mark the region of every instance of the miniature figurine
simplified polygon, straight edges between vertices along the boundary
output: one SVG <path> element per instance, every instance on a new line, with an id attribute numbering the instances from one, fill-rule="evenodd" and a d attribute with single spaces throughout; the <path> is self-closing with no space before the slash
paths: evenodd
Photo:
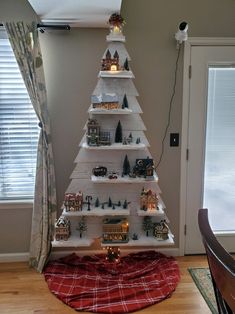
<path id="1" fill-rule="evenodd" d="M 128 144 L 126 136 L 125 138 L 124 136 L 122 144 L 125 145 L 127 145 Z"/>
<path id="2" fill-rule="evenodd" d="M 110 172 L 108 176 L 108 179 L 117 179 L 118 177 L 118 173 L 114 172 Z"/>
<path id="3" fill-rule="evenodd" d="M 138 240 L 138 234 L 134 233 L 132 236 L 132 240 Z"/>

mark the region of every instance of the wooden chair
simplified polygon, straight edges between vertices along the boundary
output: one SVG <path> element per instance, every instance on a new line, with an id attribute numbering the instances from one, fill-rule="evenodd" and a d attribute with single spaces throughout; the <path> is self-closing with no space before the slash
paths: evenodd
<path id="1" fill-rule="evenodd" d="M 231 255 L 227 252 L 217 240 L 209 224 L 208 217 L 208 209 L 200 209 L 198 215 L 198 220 L 199 226 L 206 252 L 209 266 L 211 274 L 219 314 L 230 314 L 235 313 L 235 261 Z"/>

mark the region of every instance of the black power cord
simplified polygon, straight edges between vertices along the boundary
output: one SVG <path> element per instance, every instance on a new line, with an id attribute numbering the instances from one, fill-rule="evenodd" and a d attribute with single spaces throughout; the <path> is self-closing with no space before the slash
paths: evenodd
<path id="1" fill-rule="evenodd" d="M 166 137 L 170 124 L 172 108 L 174 98 L 176 91 L 177 76 L 178 68 L 179 57 L 180 55 L 181 45 L 179 45 L 175 66 L 174 79 L 173 89 L 170 101 L 168 114 L 168 118 L 167 123 L 164 134 L 161 144 L 161 154 L 158 162 L 155 168 L 157 169 L 161 163 L 164 152 L 164 144 Z"/>

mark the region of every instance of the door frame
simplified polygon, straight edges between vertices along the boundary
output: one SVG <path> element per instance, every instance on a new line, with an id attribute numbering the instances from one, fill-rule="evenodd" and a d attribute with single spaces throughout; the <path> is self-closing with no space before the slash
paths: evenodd
<path id="1" fill-rule="evenodd" d="M 190 152 L 187 151 L 188 145 L 189 116 L 189 108 L 190 86 L 191 64 L 191 48 L 194 46 L 235 46 L 235 38 L 228 37 L 224 38 L 218 37 L 219 38 L 201 37 L 189 37 L 187 41 L 184 44 L 184 50 L 183 73 L 183 84 L 182 107 L 182 118 L 181 141 L 181 159 L 180 182 L 180 198 L 179 233 L 179 253 L 182 257 L 185 253 L 185 245 L 186 237 L 185 233 L 186 223 L 186 213 L 187 191 L 187 169 L 188 167 L 187 156 L 189 152 L 189 159 L 190 157 Z"/>

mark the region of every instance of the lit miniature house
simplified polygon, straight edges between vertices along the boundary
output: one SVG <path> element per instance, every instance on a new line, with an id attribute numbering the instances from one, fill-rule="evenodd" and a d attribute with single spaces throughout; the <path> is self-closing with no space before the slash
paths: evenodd
<path id="1" fill-rule="evenodd" d="M 149 189 L 147 190 L 143 189 L 141 193 L 140 200 L 140 209 L 146 211 L 150 211 L 159 209 L 158 208 L 158 198 L 157 194 L 153 192 L 153 191 Z"/>
<path id="2" fill-rule="evenodd" d="M 105 58 L 102 59 L 101 66 L 101 71 L 116 71 L 120 70 L 119 61 L 119 56 L 117 51 L 116 50 L 112 58 L 110 51 L 109 52 L 109 48 L 106 53 Z"/>
<path id="3" fill-rule="evenodd" d="M 108 218 L 103 221 L 103 243 L 125 243 L 129 241 L 129 225 L 127 219 L 115 218 L 108 219 Z"/>
<path id="4" fill-rule="evenodd" d="M 80 211 L 82 210 L 83 202 L 83 194 L 80 190 L 78 193 L 66 193 L 65 195 L 64 202 L 64 206 L 66 211 Z"/>
<path id="5" fill-rule="evenodd" d="M 169 233 L 169 229 L 168 225 L 167 225 L 165 220 L 161 220 L 160 222 L 156 223 L 154 223 L 153 228 L 153 236 L 157 238 L 157 240 L 167 240 L 169 238 L 168 233 Z"/>
<path id="6" fill-rule="evenodd" d="M 120 107 L 118 96 L 114 93 L 112 94 L 102 94 L 98 96 L 94 95 L 92 96 L 91 100 L 93 108 L 98 109 L 105 109 L 110 110 L 115 109 L 119 109 Z"/>
<path id="7" fill-rule="evenodd" d="M 70 221 L 65 217 L 61 216 L 55 223 L 55 240 L 58 241 L 63 240 L 67 241 L 70 235 Z"/>
<path id="8" fill-rule="evenodd" d="M 98 123 L 96 119 L 89 119 L 87 125 L 87 144 L 90 146 L 98 146 L 99 144 L 100 129 L 100 125 Z"/>

